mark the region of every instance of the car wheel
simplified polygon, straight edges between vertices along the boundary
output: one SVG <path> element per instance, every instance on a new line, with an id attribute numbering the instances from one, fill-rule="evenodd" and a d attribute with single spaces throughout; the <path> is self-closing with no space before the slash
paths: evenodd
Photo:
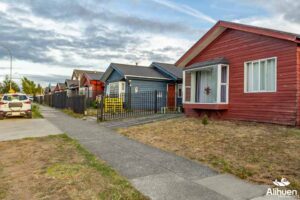
<path id="1" fill-rule="evenodd" d="M 27 114 L 27 118 L 30 119 L 32 118 L 32 113 L 28 113 L 30 114 Z"/>
<path id="2" fill-rule="evenodd" d="M 4 118 L 4 116 L 2 115 L 0 115 L 0 120 L 3 120 Z"/>

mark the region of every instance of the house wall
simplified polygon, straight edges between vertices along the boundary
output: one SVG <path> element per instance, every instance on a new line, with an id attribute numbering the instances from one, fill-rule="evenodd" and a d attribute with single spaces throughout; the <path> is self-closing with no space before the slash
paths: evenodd
<path id="1" fill-rule="evenodd" d="M 298 90 L 297 95 L 297 125 L 299 128 L 300 124 L 300 44 L 297 48 L 297 76 L 298 80 L 297 85 Z"/>
<path id="2" fill-rule="evenodd" d="M 114 70 L 113 71 L 106 81 L 106 82 L 110 83 L 108 82 L 115 82 L 121 80 L 123 78 L 121 74 Z"/>
<path id="3" fill-rule="evenodd" d="M 228 29 L 212 43 L 202 52 L 186 65 L 188 66 L 197 62 L 205 61 L 220 57 L 225 57 L 229 62 L 229 70 L 230 74 L 229 81 L 229 101 L 228 110 L 224 111 L 219 111 L 215 114 L 220 117 L 226 119 L 246 120 L 253 121 L 277 123 L 291 125 L 295 125 L 299 108 L 297 104 L 297 89 L 299 88 L 296 70 L 297 63 L 296 50 L 296 43 L 260 35 L 234 30 Z M 271 93 L 244 93 L 244 62 L 268 57 L 277 57 L 277 92 Z M 197 116 L 210 111 L 198 110 L 190 108 L 185 108 L 187 116 Z M 185 92 L 186 100 L 190 100 L 191 92 L 187 87 Z M 186 88 L 191 82 L 189 73 L 186 73 Z"/>
<path id="4" fill-rule="evenodd" d="M 135 91 L 135 87 L 138 87 L 138 91 L 140 92 L 153 91 L 158 90 L 156 91 L 161 91 L 166 92 L 167 90 L 167 82 L 165 81 L 161 81 L 143 80 L 131 80 L 131 90 L 133 94 Z"/>
<path id="5" fill-rule="evenodd" d="M 131 80 L 131 94 L 132 108 L 136 108 L 137 109 L 142 106 L 142 108 L 146 108 L 148 106 L 150 110 L 154 107 L 155 99 L 155 95 L 154 90 L 158 91 L 158 99 L 157 97 L 158 109 L 162 107 L 166 107 L 167 99 L 167 82 L 165 81 L 144 80 Z M 135 87 L 138 87 L 138 93 L 135 92 Z"/>

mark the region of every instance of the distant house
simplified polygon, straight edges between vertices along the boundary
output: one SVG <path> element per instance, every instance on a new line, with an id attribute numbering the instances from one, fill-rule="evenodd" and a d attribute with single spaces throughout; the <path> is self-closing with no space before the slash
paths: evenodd
<path id="1" fill-rule="evenodd" d="M 97 74 L 99 74 L 101 79 L 101 73 L 103 72 L 88 70 L 84 70 L 74 69 L 71 77 L 71 80 L 79 82 L 78 83 L 77 95 L 78 94 L 85 95 L 86 89 L 86 87 L 82 85 L 82 78 L 83 78 L 85 73 L 90 74 L 91 74 L 92 77 L 93 75 L 93 78 L 99 78 L 95 76 L 97 76 Z M 87 78 L 85 75 L 85 79 Z"/>
<path id="2" fill-rule="evenodd" d="M 47 95 L 53 94 L 55 91 L 56 86 L 49 86 L 44 89 L 44 94 Z"/>
<path id="3" fill-rule="evenodd" d="M 103 72 L 99 72 L 93 71 L 95 72 L 84 72 L 82 75 L 80 82 L 81 87 L 84 87 L 85 89 L 85 95 L 89 98 L 96 99 L 96 96 L 103 93 L 104 91 L 104 82 L 101 81 L 101 78 L 103 74 Z"/>
<path id="4" fill-rule="evenodd" d="M 181 83 L 182 77 L 179 72 L 182 69 L 177 69 L 174 65 L 159 63 L 154 63 L 150 66 L 142 66 L 111 63 L 110 65 L 103 75 L 101 80 L 105 82 L 105 90 L 106 94 L 116 94 L 129 93 L 132 95 L 145 92 L 158 91 L 162 104 L 165 104 L 166 107 L 171 107 L 173 108 L 181 105 L 181 100 L 179 103 L 177 100 L 177 94 L 181 95 L 181 92 L 176 92 L 176 88 L 180 88 L 180 84 L 178 87 L 178 83 Z M 168 94 L 168 88 L 170 92 Z"/>
<path id="5" fill-rule="evenodd" d="M 66 84 L 64 83 L 57 83 L 56 88 L 55 86 L 54 92 L 62 92 L 66 90 Z"/>
<path id="6" fill-rule="evenodd" d="M 300 89 L 299 85 L 300 81 L 300 35 L 275 30 L 222 21 L 219 21 L 177 61 L 176 65 L 184 68 L 183 73 L 183 105 L 186 115 L 191 116 L 200 116 L 206 114 L 210 116 L 225 119 L 245 120 L 262 122 L 266 122 L 300 126 L 300 97 L 299 93 Z"/>
<path id="7" fill-rule="evenodd" d="M 67 94 L 67 96 L 73 96 L 78 94 L 79 86 L 79 82 L 76 80 L 74 80 L 66 79 L 65 82 Z"/>

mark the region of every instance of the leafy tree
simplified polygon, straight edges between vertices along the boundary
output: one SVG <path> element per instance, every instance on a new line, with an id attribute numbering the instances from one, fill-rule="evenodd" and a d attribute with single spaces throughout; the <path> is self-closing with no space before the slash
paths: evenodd
<path id="1" fill-rule="evenodd" d="M 35 95 L 37 91 L 36 90 L 37 88 L 35 83 L 33 82 L 35 81 L 32 81 L 25 77 L 24 76 L 21 80 L 22 84 L 22 89 L 24 93 L 28 94 Z"/>
<path id="2" fill-rule="evenodd" d="M 10 80 L 8 76 L 5 76 L 5 80 L 3 82 L 0 87 L 0 93 L 8 93 L 10 89 Z M 12 80 L 11 85 L 12 85 L 12 89 L 16 92 L 19 92 L 20 90 L 19 85 L 18 87 L 17 83 Z"/>
<path id="3" fill-rule="evenodd" d="M 38 94 L 42 95 L 43 93 L 43 89 L 41 85 L 39 84 L 38 83 L 36 90 L 36 94 Z"/>

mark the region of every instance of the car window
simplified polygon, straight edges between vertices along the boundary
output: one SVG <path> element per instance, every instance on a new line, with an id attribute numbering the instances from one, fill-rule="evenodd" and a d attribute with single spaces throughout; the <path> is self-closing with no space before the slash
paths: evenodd
<path id="1" fill-rule="evenodd" d="M 25 95 L 20 95 L 19 97 L 20 98 L 18 99 L 22 101 L 27 100 L 27 96 Z"/>
<path id="2" fill-rule="evenodd" d="M 25 95 L 4 95 L 3 100 L 6 101 L 20 100 L 21 101 L 27 100 L 27 96 Z"/>

